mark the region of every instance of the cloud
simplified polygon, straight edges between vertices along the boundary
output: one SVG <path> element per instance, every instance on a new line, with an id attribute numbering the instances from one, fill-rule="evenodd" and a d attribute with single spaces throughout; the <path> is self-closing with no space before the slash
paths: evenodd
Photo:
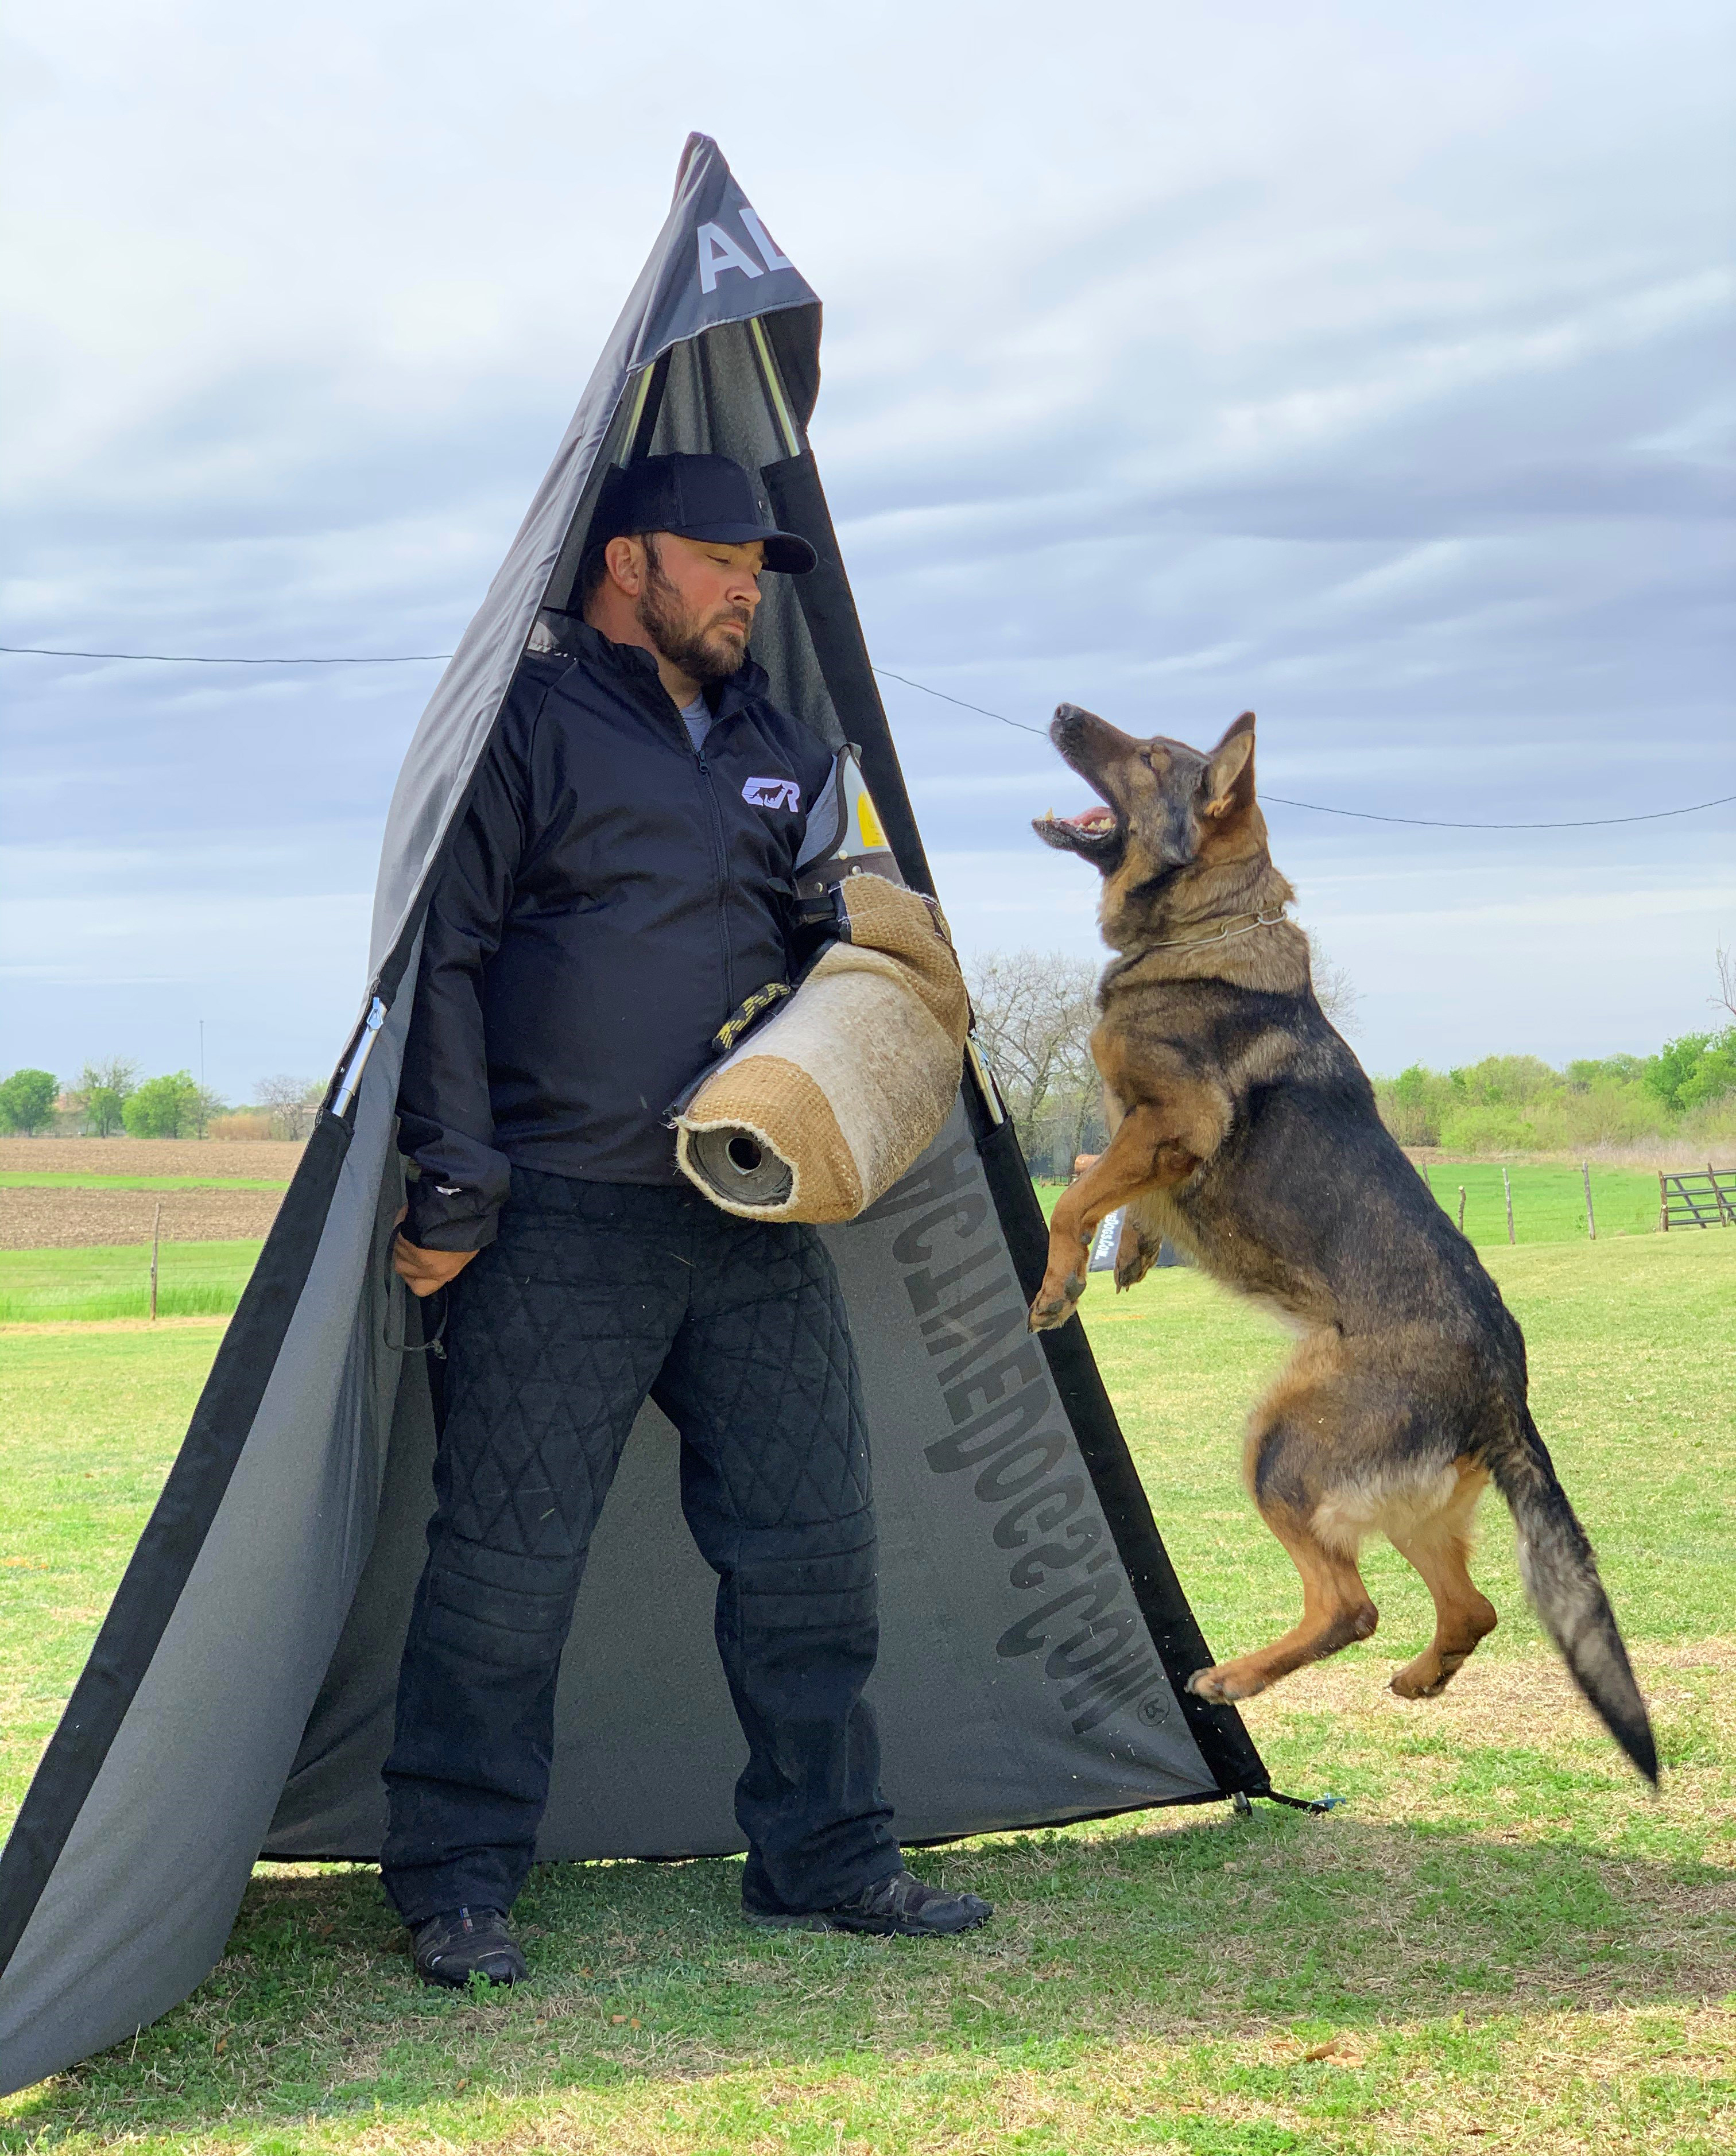
<path id="1" fill-rule="evenodd" d="M 1614 814 L 1731 790 L 1728 193 L 1722 176 L 1726 26 L 1708 0 L 1451 9 L 1112 7 L 1068 23 L 1045 6 L 884 8 L 767 7 L 751 31 L 680 0 L 650 19 L 527 1 L 490 11 L 362 0 L 260 18 L 193 0 L 141 15 L 115 0 L 74 0 L 33 20 L 8 65 L 10 550 L 0 641 L 146 649 L 357 653 L 449 649 L 491 575 L 654 234 L 686 126 L 716 132 L 777 238 L 828 301 L 818 449 L 874 654 L 885 665 L 1036 726 L 1062 697 L 1194 740 L 1256 706 L 1266 786 L 1350 808 L 1467 819 Z M 64 1063 L 145 1045 L 178 998 L 232 995 L 235 1086 L 266 1068 L 329 1064 L 362 986 L 347 912 L 371 882 L 386 798 L 434 668 L 209 671 L 6 659 L 4 841 L 25 899 L 0 924 L 9 1011 L 0 1060 Z M 1645 1043 L 1698 1021 L 1730 812 L 1697 823 L 1468 844 L 1274 811 L 1274 831 L 1359 985 L 1370 1060 Z M 1090 901 L 1024 830 L 1070 783 L 1044 742 L 887 682 L 886 702 L 945 896 L 979 937 L 1091 947 Z M 280 985 L 248 1003 L 236 968 L 250 952 Z"/>

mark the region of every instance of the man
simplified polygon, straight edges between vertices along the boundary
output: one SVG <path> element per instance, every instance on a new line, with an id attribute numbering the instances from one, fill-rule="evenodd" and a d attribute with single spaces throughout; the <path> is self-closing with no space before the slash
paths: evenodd
<path id="1" fill-rule="evenodd" d="M 431 901 L 400 1091 L 401 1143 L 418 1168 L 394 1262 L 419 1296 L 448 1287 L 446 1412 L 435 1468 L 436 1507 L 402 1666 L 383 1871 L 429 1982 L 516 1981 L 526 1970 L 506 1916 L 528 1871 L 547 1791 L 556 1676 L 590 1537 L 634 1416 L 649 1394 L 681 1432 L 682 1507 L 696 1544 L 719 1578 L 715 1635 L 749 1750 L 736 1812 L 749 1845 L 742 1903 L 751 1924 L 922 1934 L 965 1931 L 992 1913 L 978 1897 L 935 1893 L 906 1871 L 879 1783 L 877 1732 L 861 1693 L 877 1650 L 876 1537 L 860 1388 L 838 1283 L 815 1229 L 738 1219 L 711 1206 L 678 1174 L 668 1106 L 716 1055 L 713 1037 L 754 990 L 790 979 L 809 954 L 794 897 L 806 817 L 831 774 L 824 745 L 774 706 L 747 648 L 763 572 L 804 574 L 815 562 L 808 542 L 766 523 L 746 471 L 721 456 L 669 455 L 616 475 L 594 521 L 579 580 L 583 616 L 561 654 L 522 663 Z"/>

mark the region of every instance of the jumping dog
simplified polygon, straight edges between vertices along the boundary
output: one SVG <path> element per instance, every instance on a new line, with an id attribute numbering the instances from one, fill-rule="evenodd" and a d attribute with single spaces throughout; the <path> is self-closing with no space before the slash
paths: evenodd
<path id="1" fill-rule="evenodd" d="M 1064 1194 L 1054 1212 L 1045 1276 L 1030 1310 L 1033 1331 L 1066 1323 L 1085 1289 L 1089 1244 L 1103 1217 L 1126 1206 L 1115 1273 L 1118 1289 L 1142 1279 L 1166 1235 L 1220 1281 L 1270 1308 L 1300 1336 L 1299 1347 L 1249 1424 L 1244 1469 L 1256 1505 L 1302 1575 L 1302 1620 L 1270 1645 L 1192 1675 L 1189 1688 L 1208 1700 L 1235 1702 L 1375 1630 L 1378 1614 L 1358 1568 L 1361 1542 L 1383 1532 L 1422 1576 L 1436 1603 L 1434 1640 L 1391 1679 L 1401 1697 L 1437 1696 L 1497 1620 L 1467 1570 L 1471 1514 L 1491 1480 L 1513 1511 L 1526 1589 L 1576 1681 L 1637 1768 L 1655 1784 L 1658 1766 L 1651 1727 L 1588 1542 L 1528 1409 L 1525 1343 L 1494 1282 L 1380 1122 L 1369 1081 L 1315 999 L 1306 936 L 1283 916 L 1295 893 L 1272 863 L 1254 783 L 1254 715 L 1243 714 L 1209 753 L 1168 738 L 1136 739 L 1077 706 L 1061 706 L 1050 731 L 1057 751 L 1101 800 L 1080 817 L 1037 820 L 1039 837 L 1091 863 L 1103 877 L 1100 924 L 1114 957 L 1102 977 L 1091 1050 L 1104 1084 L 1112 1137 L 1104 1152 Z"/>

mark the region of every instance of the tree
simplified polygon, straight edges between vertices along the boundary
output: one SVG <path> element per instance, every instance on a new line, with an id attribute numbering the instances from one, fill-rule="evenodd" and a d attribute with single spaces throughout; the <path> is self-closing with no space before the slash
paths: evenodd
<path id="1" fill-rule="evenodd" d="M 210 1121 L 228 1112 L 227 1104 L 213 1091 L 203 1086 L 196 1086 L 188 1107 L 189 1134 L 201 1139 L 206 1137 Z"/>
<path id="2" fill-rule="evenodd" d="M 174 1138 L 192 1135 L 195 1121 L 195 1106 L 200 1090 L 186 1070 L 146 1081 L 131 1093 L 123 1106 L 123 1123 L 129 1135 L 142 1138 Z"/>
<path id="3" fill-rule="evenodd" d="M 85 1065 L 80 1077 L 79 1090 L 83 1097 L 85 1119 L 99 1137 L 107 1137 L 123 1127 L 124 1102 L 136 1088 L 139 1077 L 138 1065 L 128 1058 L 111 1056 L 98 1063 Z"/>
<path id="4" fill-rule="evenodd" d="M 283 1138 L 299 1141 L 307 1137 L 315 1113 L 323 1099 L 325 1088 L 317 1082 L 281 1074 L 259 1081 L 255 1089 L 255 1101 L 270 1114 L 275 1133 Z"/>
<path id="5" fill-rule="evenodd" d="M 1720 946 L 1715 949 L 1714 965 L 1718 983 L 1717 993 L 1708 1000 L 1728 1012 L 1733 1019 L 1736 1019 L 1736 951 Z"/>
<path id="6" fill-rule="evenodd" d="M 0 1129 L 23 1135 L 33 1135 L 51 1121 L 59 1084 L 54 1074 L 38 1069 L 19 1068 L 0 1084 Z"/>
<path id="7" fill-rule="evenodd" d="M 1307 937 L 1310 955 L 1312 980 L 1316 998 L 1326 1019 L 1342 1034 L 1358 1030 L 1357 1013 L 1360 998 L 1347 970 L 1334 962 L 1315 935 L 1309 932 Z"/>
<path id="8" fill-rule="evenodd" d="M 979 1043 L 1006 1100 L 1028 1160 L 1038 1172 L 1069 1173 L 1074 1155 L 1102 1140 L 1102 1086 L 1090 1056 L 1089 1039 L 1096 1018 L 1095 988 L 1097 969 L 1091 961 L 1024 949 L 1016 952 L 976 954 L 966 967 Z"/>
<path id="9" fill-rule="evenodd" d="M 1679 1114 L 1736 1091 L 1736 1026 L 1715 1035 L 1705 1033 L 1691 1034 L 1666 1043 L 1658 1055 L 1647 1059 L 1643 1073 L 1645 1086 L 1672 1111 Z"/>

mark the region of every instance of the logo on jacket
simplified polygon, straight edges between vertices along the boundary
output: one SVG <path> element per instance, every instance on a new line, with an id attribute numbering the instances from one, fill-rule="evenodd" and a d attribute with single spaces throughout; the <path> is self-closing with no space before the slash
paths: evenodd
<path id="1" fill-rule="evenodd" d="M 744 782 L 742 791 L 742 798 L 748 804 L 766 808 L 780 808 L 799 812 L 801 803 L 800 788 L 796 781 L 783 778 L 750 777 Z"/>

